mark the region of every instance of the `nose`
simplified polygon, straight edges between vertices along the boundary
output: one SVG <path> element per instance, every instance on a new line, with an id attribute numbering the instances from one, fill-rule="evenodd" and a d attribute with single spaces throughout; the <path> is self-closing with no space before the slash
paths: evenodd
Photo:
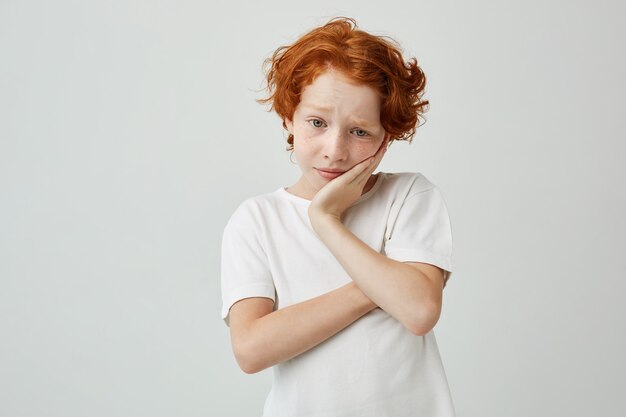
<path id="1" fill-rule="evenodd" d="M 343 161 L 347 159 L 348 153 L 347 140 L 344 136 L 341 131 L 333 131 L 329 131 L 324 143 L 324 158 L 331 161 Z"/>

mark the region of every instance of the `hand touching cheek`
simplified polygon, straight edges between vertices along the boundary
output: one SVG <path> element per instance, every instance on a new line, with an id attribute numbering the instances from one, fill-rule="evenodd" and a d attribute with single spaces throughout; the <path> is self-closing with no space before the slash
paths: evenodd
<path id="1" fill-rule="evenodd" d="M 321 218 L 328 216 L 341 220 L 341 216 L 345 210 L 351 206 L 362 194 L 365 186 L 368 180 L 381 161 L 388 147 L 389 140 L 384 139 L 380 146 L 374 155 L 365 159 L 338 177 L 332 180 L 319 190 L 309 205 L 308 213 L 312 224 Z"/>

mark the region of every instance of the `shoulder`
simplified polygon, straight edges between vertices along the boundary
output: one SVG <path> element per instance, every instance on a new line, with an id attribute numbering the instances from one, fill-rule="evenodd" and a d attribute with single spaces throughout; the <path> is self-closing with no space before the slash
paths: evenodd
<path id="1" fill-rule="evenodd" d="M 236 224 L 245 224 L 248 226 L 256 228 L 264 223 L 270 218 L 272 213 L 276 213 L 279 209 L 284 200 L 280 198 L 278 191 L 261 194 L 246 198 L 238 204 L 228 220 L 226 227 Z"/>
<path id="2" fill-rule="evenodd" d="M 233 214 L 241 215 L 246 214 L 250 214 L 262 212 L 276 206 L 281 200 L 279 196 L 277 191 L 272 191 L 274 192 L 270 192 L 249 197 L 241 201 L 235 210 Z"/>
<path id="3" fill-rule="evenodd" d="M 436 185 L 432 182 L 423 174 L 419 172 L 398 172 L 394 173 L 382 173 L 385 177 L 385 183 L 386 187 L 396 191 L 397 193 L 401 193 L 408 197 L 417 194 L 434 189 L 436 189 Z"/>

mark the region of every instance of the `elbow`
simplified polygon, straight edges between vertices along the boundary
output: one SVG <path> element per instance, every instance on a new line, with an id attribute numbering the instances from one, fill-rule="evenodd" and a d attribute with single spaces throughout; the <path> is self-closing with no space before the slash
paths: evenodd
<path id="1" fill-rule="evenodd" d="M 236 356 L 236 360 L 240 368 L 244 373 L 249 374 L 254 374 L 258 372 L 257 368 L 253 362 L 251 361 L 246 357 L 241 354 L 237 355 Z"/>
<path id="2" fill-rule="evenodd" d="M 258 355 L 255 355 L 255 349 L 238 345 L 234 345 L 234 352 L 237 363 L 242 371 L 247 374 L 255 374 L 266 368 L 260 362 Z"/>
<path id="3" fill-rule="evenodd" d="M 413 325 L 409 327 L 407 326 L 410 332 L 416 336 L 424 336 L 429 332 L 431 331 L 434 326 L 430 326 L 421 324 L 417 325 Z"/>
<path id="4" fill-rule="evenodd" d="M 436 303 L 431 303 L 433 304 L 423 309 L 414 315 L 413 319 L 408 322 L 405 326 L 411 333 L 417 336 L 424 336 L 432 330 L 438 321 L 441 313 L 441 305 Z"/>
<path id="5" fill-rule="evenodd" d="M 252 363 L 239 363 L 240 367 L 244 373 L 249 374 L 254 374 L 260 372 L 263 368 L 259 367 Z"/>
<path id="6" fill-rule="evenodd" d="M 246 357 L 240 354 L 241 355 L 236 355 L 236 359 L 237 363 L 242 371 L 247 374 L 254 374 L 260 372 L 263 368 L 256 363 L 248 357 Z"/>

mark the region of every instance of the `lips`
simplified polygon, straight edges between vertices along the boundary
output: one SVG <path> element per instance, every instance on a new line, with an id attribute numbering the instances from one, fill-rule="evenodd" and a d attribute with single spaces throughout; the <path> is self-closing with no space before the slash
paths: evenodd
<path id="1" fill-rule="evenodd" d="M 344 173 L 345 171 L 338 170 L 332 169 L 317 169 L 316 167 L 316 170 L 320 176 L 326 179 L 332 179 L 336 178 Z"/>
<path id="2" fill-rule="evenodd" d="M 345 171 L 337 169 L 323 169 L 317 168 L 318 170 L 331 173 L 341 173 L 345 172 Z"/>

